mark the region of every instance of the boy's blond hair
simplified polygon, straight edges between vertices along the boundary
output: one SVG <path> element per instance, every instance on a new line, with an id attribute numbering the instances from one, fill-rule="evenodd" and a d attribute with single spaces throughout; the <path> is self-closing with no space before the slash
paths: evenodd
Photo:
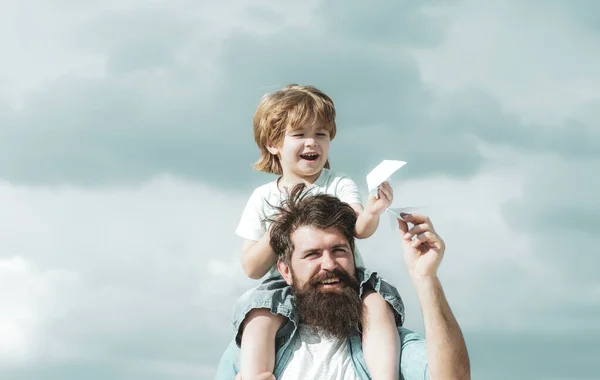
<path id="1" fill-rule="evenodd" d="M 283 141 L 287 128 L 296 129 L 316 122 L 320 124 L 329 132 L 331 141 L 335 137 L 336 131 L 335 117 L 336 113 L 332 99 L 323 92 L 312 86 L 302 86 L 295 84 L 290 84 L 279 91 L 266 95 L 262 99 L 255 112 L 253 124 L 255 141 L 261 151 L 261 158 L 253 165 L 256 170 L 279 175 L 283 174 L 279 158 L 268 151 L 267 146 L 280 146 Z M 327 160 L 324 168 L 329 168 L 329 161 Z"/>

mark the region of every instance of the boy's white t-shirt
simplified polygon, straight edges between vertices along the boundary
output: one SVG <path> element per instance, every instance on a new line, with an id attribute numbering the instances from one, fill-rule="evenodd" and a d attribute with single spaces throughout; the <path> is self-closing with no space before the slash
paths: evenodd
<path id="1" fill-rule="evenodd" d="M 263 227 L 262 220 L 273 215 L 277 211 L 268 205 L 280 206 L 287 196 L 279 190 L 276 180 L 255 188 L 244 209 L 239 223 L 235 231 L 237 235 L 245 239 L 258 241 L 270 226 L 270 222 L 266 222 Z M 340 200 L 349 204 L 362 204 L 360 193 L 356 184 L 351 178 L 344 174 L 334 172 L 329 169 L 324 168 L 315 182 L 308 187 L 306 191 L 312 194 L 326 194 L 338 197 Z M 364 264 L 361 255 L 355 247 L 355 256 L 356 266 L 362 267 Z M 270 270 L 270 276 L 280 276 L 280 275 L 275 265 Z"/>

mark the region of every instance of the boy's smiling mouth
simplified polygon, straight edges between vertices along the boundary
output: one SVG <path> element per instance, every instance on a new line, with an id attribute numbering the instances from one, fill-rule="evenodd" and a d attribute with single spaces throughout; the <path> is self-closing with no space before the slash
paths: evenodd
<path id="1" fill-rule="evenodd" d="M 318 159 L 319 158 L 319 154 L 315 153 L 307 153 L 299 155 L 301 158 L 310 161 L 314 161 Z"/>

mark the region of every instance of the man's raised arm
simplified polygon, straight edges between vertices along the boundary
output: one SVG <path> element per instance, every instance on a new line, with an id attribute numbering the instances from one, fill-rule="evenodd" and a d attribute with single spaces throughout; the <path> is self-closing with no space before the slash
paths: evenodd
<path id="1" fill-rule="evenodd" d="M 470 363 L 465 341 L 460 328 L 450 308 L 442 288 L 437 272 L 445 250 L 445 244 L 435 231 L 429 218 L 419 215 L 401 215 L 406 221 L 414 225 L 410 230 L 406 222 L 398 220 L 404 252 L 404 258 L 417 293 L 423 315 L 427 348 L 429 378 L 433 380 L 448 379 L 470 379 Z"/>

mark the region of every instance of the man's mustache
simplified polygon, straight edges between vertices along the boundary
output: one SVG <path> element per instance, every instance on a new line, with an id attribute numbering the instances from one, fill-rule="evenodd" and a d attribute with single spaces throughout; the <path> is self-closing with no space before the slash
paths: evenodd
<path id="1" fill-rule="evenodd" d="M 336 268 L 331 271 L 327 271 L 314 276 L 309 280 L 309 284 L 314 288 L 322 283 L 327 280 L 337 278 L 342 283 L 346 285 L 357 289 L 359 285 L 357 280 L 345 271 L 339 268 Z"/>

